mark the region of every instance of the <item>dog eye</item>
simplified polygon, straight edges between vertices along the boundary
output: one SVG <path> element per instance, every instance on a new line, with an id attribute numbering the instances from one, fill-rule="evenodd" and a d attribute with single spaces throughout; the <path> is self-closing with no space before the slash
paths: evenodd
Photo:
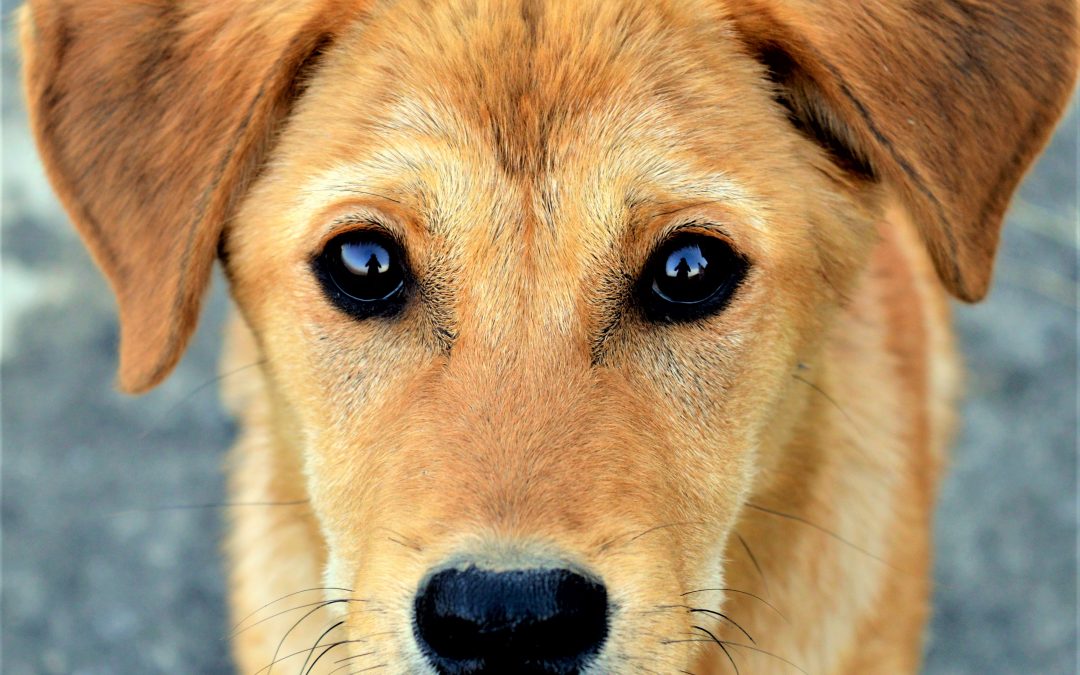
<path id="1" fill-rule="evenodd" d="M 314 261 L 315 271 L 330 299 L 343 310 L 359 318 L 374 316 L 387 316 L 397 313 L 404 304 L 407 273 L 401 248 L 390 238 L 376 231 L 349 232 L 332 239 Z"/>
<path id="2" fill-rule="evenodd" d="M 640 299 L 647 318 L 653 321 L 670 322 L 689 321 L 720 311 L 727 303 L 748 270 L 748 262 L 722 240 L 716 237 L 695 233 L 677 234 L 663 244 L 649 259 L 639 284 Z"/>

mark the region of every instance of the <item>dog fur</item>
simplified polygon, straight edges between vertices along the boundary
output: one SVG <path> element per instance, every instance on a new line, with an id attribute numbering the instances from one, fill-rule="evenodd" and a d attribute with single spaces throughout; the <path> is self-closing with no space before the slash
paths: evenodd
<path id="1" fill-rule="evenodd" d="M 243 425 L 231 462 L 230 607 L 242 630 L 232 640 L 241 673 L 308 664 L 430 673 L 413 641 L 410 613 L 418 583 L 430 570 L 462 556 L 498 569 L 537 559 L 577 565 L 604 579 L 613 602 L 609 639 L 589 672 L 791 673 L 897 673 L 917 671 L 928 608 L 931 512 L 958 389 L 945 292 L 972 302 L 986 294 L 1005 207 L 1073 91 L 1077 55 L 1077 8 L 1073 0 L 832 0 L 433 0 L 179 1 L 31 0 L 21 13 L 26 94 L 35 136 L 52 185 L 117 294 L 121 326 L 119 382 L 125 391 L 144 392 L 168 375 L 192 333 L 214 259 L 222 262 L 237 309 L 228 340 L 223 394 Z M 723 313 L 689 324 L 651 325 L 631 306 L 629 287 L 650 252 L 671 230 L 691 225 L 722 236 L 753 263 L 749 275 Z M 403 240 L 420 289 L 400 318 L 357 321 L 328 304 L 307 263 L 332 235 L 360 223 L 385 228 Z"/>

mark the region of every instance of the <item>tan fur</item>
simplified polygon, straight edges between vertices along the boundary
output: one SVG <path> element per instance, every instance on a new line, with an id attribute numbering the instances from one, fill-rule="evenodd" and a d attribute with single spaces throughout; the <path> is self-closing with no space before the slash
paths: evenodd
<path id="1" fill-rule="evenodd" d="M 243 629 L 232 641 L 240 672 L 256 672 L 277 656 L 287 670 L 337 644 L 320 666 L 428 673 L 413 639 L 410 614 L 417 585 L 428 571 L 458 555 L 498 568 L 536 559 L 575 564 L 604 579 L 614 606 L 608 642 L 590 672 L 728 673 L 733 665 L 707 634 L 718 636 L 743 673 L 896 673 L 917 671 L 928 610 L 931 512 L 958 385 L 944 288 L 970 301 L 986 293 L 1001 219 L 1012 190 L 1050 133 L 1076 77 L 1076 6 L 1069 0 L 918 2 L 468 0 L 377 2 L 107 2 L 32 0 L 22 17 L 28 103 L 50 179 L 118 293 L 122 324 L 121 385 L 132 391 L 154 386 L 174 364 L 191 332 L 214 253 L 219 250 L 239 312 L 230 330 L 225 397 L 244 428 L 231 460 L 230 495 L 236 506 L 229 539 L 231 612 Z M 628 285 L 666 233 L 689 224 L 721 235 L 753 262 L 748 278 L 725 310 L 694 324 L 650 325 L 632 305 Z M 375 223 L 402 239 L 421 290 L 399 318 L 356 321 L 330 305 L 310 271 L 310 260 L 334 233 Z"/>

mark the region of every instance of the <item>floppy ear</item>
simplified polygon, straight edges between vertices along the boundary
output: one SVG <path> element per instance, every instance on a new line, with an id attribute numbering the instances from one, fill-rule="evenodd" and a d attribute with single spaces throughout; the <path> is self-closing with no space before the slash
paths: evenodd
<path id="1" fill-rule="evenodd" d="M 1003 217 L 1013 191 L 1038 152 L 1042 149 L 1073 89 L 1077 65 L 1077 0 L 906 0 L 853 2 L 849 0 L 748 0 L 729 3 L 736 30 L 754 56 L 765 65 L 794 123 L 822 144 L 846 168 L 888 185 L 918 225 L 943 283 L 956 297 L 975 302 L 987 293 Z"/>
<path id="2" fill-rule="evenodd" d="M 128 392 L 146 391 L 166 376 L 178 360 L 193 332 L 225 219 L 265 155 L 278 125 L 296 94 L 298 73 L 348 20 L 333 0 L 220 2 L 215 0 L 117 2 L 113 0 L 30 0 L 20 16 L 25 90 L 31 124 L 46 171 L 66 210 L 117 294 L 121 325 L 119 383 Z"/>

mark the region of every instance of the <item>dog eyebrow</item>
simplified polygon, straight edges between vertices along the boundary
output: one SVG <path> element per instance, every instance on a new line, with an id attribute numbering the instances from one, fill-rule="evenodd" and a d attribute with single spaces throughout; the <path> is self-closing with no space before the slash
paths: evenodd
<path id="1" fill-rule="evenodd" d="M 306 213 L 323 213 L 337 211 L 338 215 L 321 223 L 321 237 L 348 225 L 363 223 L 382 226 L 396 232 L 401 228 L 394 226 L 395 218 L 388 222 L 372 214 L 382 211 L 377 204 L 366 204 L 362 201 L 375 200 L 402 207 L 406 211 L 414 211 L 424 217 L 408 218 L 409 222 L 420 226 L 427 236 L 438 235 L 440 221 L 428 206 L 433 201 L 420 189 L 405 191 L 397 189 L 393 192 L 371 190 L 365 185 L 351 182 L 313 184 L 303 188 L 300 207 Z M 349 200 L 355 200 L 354 209 L 348 206 Z"/>
<path id="2" fill-rule="evenodd" d="M 307 196 L 320 195 L 316 198 L 322 203 L 327 195 L 338 196 L 348 196 L 361 195 L 387 201 L 400 205 L 404 204 L 403 199 L 391 197 L 386 194 L 359 187 L 361 186 L 345 183 L 334 183 L 336 184 L 318 185 L 307 186 L 302 192 Z"/>
<path id="3" fill-rule="evenodd" d="M 337 186 L 327 189 L 334 191 L 338 191 L 347 192 L 353 194 L 360 194 L 400 204 L 402 204 L 401 200 L 387 196 L 388 195 L 373 192 L 366 190 L 362 190 L 353 186 Z"/>
<path id="4" fill-rule="evenodd" d="M 654 185 L 652 181 L 645 181 L 627 191 L 623 203 L 627 213 L 627 236 L 641 236 L 657 219 L 678 220 L 684 225 L 693 223 L 713 229 L 728 237 L 733 236 L 725 224 L 734 223 L 763 233 L 768 230 L 767 210 L 755 194 L 726 174 L 719 173 L 703 176 L 680 176 L 677 182 L 667 185 Z M 650 196 L 650 191 L 664 196 Z M 716 214 L 723 214 L 723 218 L 717 218 Z"/>

